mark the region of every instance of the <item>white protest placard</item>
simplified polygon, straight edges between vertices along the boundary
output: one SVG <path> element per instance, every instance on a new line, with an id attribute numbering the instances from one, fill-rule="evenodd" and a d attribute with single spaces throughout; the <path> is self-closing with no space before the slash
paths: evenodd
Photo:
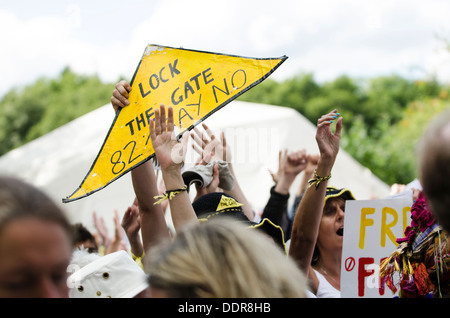
<path id="1" fill-rule="evenodd" d="M 411 221 L 411 213 L 412 197 L 401 197 L 403 198 L 372 200 L 347 200 L 345 210 L 344 232 L 341 271 L 341 298 L 377 298 L 381 297 L 391 298 L 395 296 L 384 284 L 380 283 L 379 274 L 379 266 L 383 259 L 389 256 L 397 247 L 396 239 L 404 237 L 404 231 Z"/>

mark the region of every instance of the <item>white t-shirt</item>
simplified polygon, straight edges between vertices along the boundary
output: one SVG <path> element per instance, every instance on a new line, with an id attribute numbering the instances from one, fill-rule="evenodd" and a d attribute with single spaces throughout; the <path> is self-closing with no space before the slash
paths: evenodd
<path id="1" fill-rule="evenodd" d="M 340 291 L 338 290 L 329 283 L 323 275 L 314 269 L 313 269 L 318 279 L 319 283 L 316 295 L 318 299 L 319 298 L 340 298 Z"/>

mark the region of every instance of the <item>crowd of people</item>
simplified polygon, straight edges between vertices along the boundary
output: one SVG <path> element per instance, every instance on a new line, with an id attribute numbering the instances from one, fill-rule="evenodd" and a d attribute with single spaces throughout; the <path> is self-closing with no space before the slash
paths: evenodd
<path id="1" fill-rule="evenodd" d="M 97 297 L 126 298 L 142 297 L 235 298 L 339 298 L 341 287 L 341 261 L 346 200 L 356 200 L 350 189 L 332 187 L 332 170 L 339 152 L 343 119 L 336 108 L 317 120 L 316 138 L 319 154 L 310 154 L 303 150 L 292 151 L 280 150 L 278 171 L 271 173 L 274 183 L 267 203 L 261 215 L 255 212 L 246 197 L 233 168 L 231 151 L 224 134 L 217 137 L 205 123 L 178 138 L 175 134 L 173 108 L 161 104 L 149 122 L 150 136 L 162 177 L 164 192 L 158 184 L 153 160 L 149 160 L 132 170 L 131 175 L 135 198 L 120 220 L 118 213 L 114 215 L 115 234 L 111 238 L 107 235 L 103 220 L 94 214 L 95 234 L 81 224 L 70 224 L 63 211 L 44 193 L 35 187 L 14 177 L 0 177 L 0 297 L 48 297 L 93 298 Z M 450 110 L 431 122 L 418 147 L 418 172 L 424 191 L 416 191 L 412 208 L 412 222 L 405 232 L 405 238 L 398 239 L 399 247 L 381 266 L 381 275 L 390 289 L 399 290 L 402 297 L 445 297 L 449 295 L 447 262 L 449 257 L 447 232 L 450 228 L 450 166 Z M 134 107 L 127 102 L 131 86 L 125 81 L 119 81 L 110 101 L 116 113 L 121 107 Z M 182 169 L 189 139 L 200 158 L 191 170 Z M 300 174 L 302 178 L 291 207 L 289 202 L 292 184 Z M 395 271 L 403 277 L 398 287 L 390 279 Z M 173 227 L 168 226 L 164 213 L 170 213 Z M 193 200 L 188 193 L 195 188 L 196 194 Z M 124 245 L 124 236 L 129 245 Z"/>

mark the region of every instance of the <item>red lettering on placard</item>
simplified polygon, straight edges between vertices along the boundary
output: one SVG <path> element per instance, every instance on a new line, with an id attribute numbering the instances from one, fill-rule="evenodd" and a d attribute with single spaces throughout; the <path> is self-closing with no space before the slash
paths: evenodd
<path id="1" fill-rule="evenodd" d="M 364 296 L 365 282 L 365 277 L 367 277 L 373 274 L 375 270 L 366 270 L 365 266 L 374 263 L 374 258 L 368 257 L 363 257 L 359 259 L 358 270 L 358 294 L 359 298 Z"/>

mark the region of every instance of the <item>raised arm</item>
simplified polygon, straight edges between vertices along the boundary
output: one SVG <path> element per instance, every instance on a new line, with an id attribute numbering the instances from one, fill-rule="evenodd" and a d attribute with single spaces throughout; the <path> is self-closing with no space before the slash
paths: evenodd
<path id="1" fill-rule="evenodd" d="M 300 197 L 308 187 L 308 181 L 313 178 L 314 178 L 314 171 L 317 167 L 318 159 L 319 161 L 320 155 L 318 154 L 308 154 L 307 157 L 306 161 L 307 163 L 302 176 L 300 184 L 297 191 L 296 196 Z"/>
<path id="2" fill-rule="evenodd" d="M 156 244 L 162 239 L 167 238 L 169 234 L 162 207 L 154 204 L 157 201 L 153 198 L 158 195 L 158 188 L 154 169 L 152 161 L 148 160 L 131 171 L 132 182 L 138 205 L 140 218 L 142 242 L 145 252 L 152 246 Z M 119 108 L 129 105 L 128 99 L 128 94 L 131 90 L 131 86 L 125 81 L 120 81 L 116 86 L 111 101 L 116 113 Z"/>
<path id="3" fill-rule="evenodd" d="M 185 132 L 182 137 L 180 142 L 178 142 L 174 129 L 173 109 L 169 105 L 167 113 L 167 125 L 166 122 L 166 113 L 165 106 L 161 104 L 160 109 L 155 109 L 155 119 L 149 121 L 150 131 L 150 135 L 155 153 L 161 168 L 162 175 L 166 189 L 166 198 L 169 202 L 173 223 L 176 231 L 189 223 L 198 222 L 197 217 L 193 208 L 182 177 L 181 168 L 185 157 L 189 133 Z"/>
<path id="4" fill-rule="evenodd" d="M 306 151 L 303 149 L 288 154 L 288 150 L 283 151 L 279 150 L 279 162 L 277 174 L 271 173 L 273 179 L 276 184 L 270 190 L 270 196 L 263 211 L 261 218 L 267 218 L 276 224 L 281 226 L 285 234 L 285 240 L 289 239 L 291 232 L 287 233 L 288 229 L 290 232 L 291 226 L 288 214 L 288 200 L 290 196 L 290 188 L 296 177 L 299 173 L 305 169 L 306 165 Z"/>
<path id="5" fill-rule="evenodd" d="M 123 229 L 124 229 L 130 244 L 130 250 L 133 255 L 138 257 L 143 255 L 144 251 L 142 240 L 140 234 L 140 220 L 139 209 L 137 199 L 134 199 L 133 204 L 127 208 L 123 215 L 121 224 Z"/>
<path id="6" fill-rule="evenodd" d="M 163 208 L 159 205 L 155 205 L 156 200 L 154 197 L 159 194 L 157 184 L 153 163 L 151 159 L 132 170 L 132 181 L 139 208 L 140 221 L 141 225 L 141 233 L 144 251 L 146 251 L 161 240 L 169 237 L 169 231 L 165 220 Z"/>
<path id="7" fill-rule="evenodd" d="M 342 126 L 342 117 L 337 119 L 336 128 L 334 134 L 331 129 L 331 124 L 337 117 L 337 110 L 335 110 L 323 116 L 318 120 L 316 135 L 316 141 L 319 148 L 320 156 L 315 173 L 315 179 L 306 190 L 303 198 L 299 206 L 294 219 L 289 254 L 297 263 L 308 277 L 311 262 L 317 238 L 324 205 L 327 183 L 339 150 L 339 146 Z"/>

